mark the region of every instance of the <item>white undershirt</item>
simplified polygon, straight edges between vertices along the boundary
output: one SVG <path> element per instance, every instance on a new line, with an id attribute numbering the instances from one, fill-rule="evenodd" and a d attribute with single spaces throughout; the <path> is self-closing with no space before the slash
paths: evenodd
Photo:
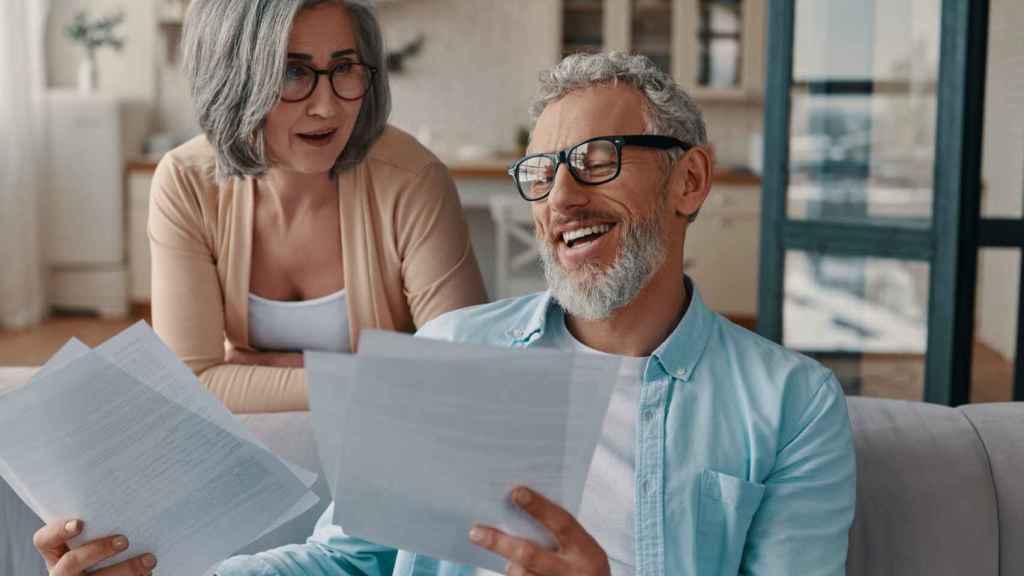
<path id="1" fill-rule="evenodd" d="M 252 346 L 260 350 L 288 352 L 310 350 L 333 352 L 351 352 L 345 289 L 332 294 L 311 300 L 301 301 L 281 301 L 266 299 L 251 293 L 248 297 L 248 307 L 249 341 Z"/>
<path id="2" fill-rule="evenodd" d="M 636 428 L 642 377 L 649 357 L 620 357 L 622 361 L 618 381 L 615 387 L 603 425 L 601 438 L 596 449 L 584 488 L 578 520 L 603 548 L 608 557 L 612 576 L 630 576 L 634 575 L 635 550 L 634 537 Z M 545 339 L 550 346 L 565 350 L 574 350 L 585 353 L 604 354 L 581 343 L 567 330 L 564 321 L 552 323 Z M 476 576 L 489 576 L 495 573 L 477 569 Z"/>

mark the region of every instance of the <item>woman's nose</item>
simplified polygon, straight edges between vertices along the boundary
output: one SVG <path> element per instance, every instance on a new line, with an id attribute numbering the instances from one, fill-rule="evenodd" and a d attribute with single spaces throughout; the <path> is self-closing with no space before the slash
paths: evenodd
<path id="1" fill-rule="evenodd" d="M 324 118 L 331 118 L 336 115 L 339 104 L 339 100 L 333 91 L 329 77 L 324 76 L 317 84 L 313 92 L 308 99 L 307 114 L 311 116 L 316 116 Z"/>

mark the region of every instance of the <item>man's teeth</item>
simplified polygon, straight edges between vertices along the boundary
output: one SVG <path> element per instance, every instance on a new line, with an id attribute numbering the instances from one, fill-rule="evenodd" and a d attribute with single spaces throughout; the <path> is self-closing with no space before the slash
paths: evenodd
<path id="1" fill-rule="evenodd" d="M 603 234 L 611 229 L 611 225 L 605 224 L 599 225 L 573 230 L 563 233 L 562 237 L 564 242 L 568 245 L 581 238 L 595 234 Z"/>

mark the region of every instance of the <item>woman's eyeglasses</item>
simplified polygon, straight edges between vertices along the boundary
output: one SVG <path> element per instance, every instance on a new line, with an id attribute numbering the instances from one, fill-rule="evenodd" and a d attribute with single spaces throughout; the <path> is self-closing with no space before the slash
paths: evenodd
<path id="1" fill-rule="evenodd" d="M 365 64 L 353 62 L 343 62 L 336 64 L 329 69 L 318 69 L 306 64 L 298 62 L 291 62 L 286 67 L 281 95 L 282 100 L 292 103 L 302 101 L 308 98 L 315 90 L 321 75 L 328 76 L 334 95 L 343 100 L 352 101 L 361 99 L 369 90 L 372 85 L 373 78 L 377 72 L 376 68 Z"/>

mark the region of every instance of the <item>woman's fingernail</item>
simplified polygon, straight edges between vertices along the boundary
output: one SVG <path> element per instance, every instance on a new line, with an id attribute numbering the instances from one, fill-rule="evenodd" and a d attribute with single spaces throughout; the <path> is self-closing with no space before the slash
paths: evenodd
<path id="1" fill-rule="evenodd" d="M 65 523 L 64 528 L 66 533 L 70 535 L 74 535 L 79 531 L 80 527 L 80 522 L 77 520 L 71 520 Z"/>
<path id="2" fill-rule="evenodd" d="M 513 496 L 514 502 L 520 506 L 524 506 L 528 505 L 531 499 L 531 496 L 528 490 L 524 488 L 519 488 L 514 491 Z"/>
<path id="3" fill-rule="evenodd" d="M 473 527 L 469 532 L 469 539 L 474 542 L 482 542 L 484 538 L 484 531 L 477 527 Z"/>
<path id="4" fill-rule="evenodd" d="M 113 547 L 118 550 L 125 550 L 128 546 L 128 539 L 122 536 L 120 536 L 113 539 Z"/>
<path id="5" fill-rule="evenodd" d="M 155 557 L 149 554 L 147 554 L 142 557 L 142 562 L 143 566 L 147 569 L 152 569 L 157 565 L 157 561 Z"/>

